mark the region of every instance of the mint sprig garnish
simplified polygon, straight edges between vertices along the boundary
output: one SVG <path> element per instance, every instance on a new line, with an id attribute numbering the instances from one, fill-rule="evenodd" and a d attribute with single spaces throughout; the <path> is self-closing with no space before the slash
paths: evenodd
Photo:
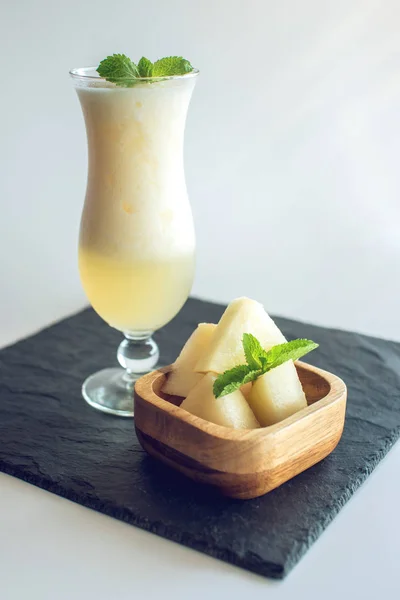
<path id="1" fill-rule="evenodd" d="M 267 357 L 267 353 L 262 347 L 260 343 L 256 337 L 248 333 L 244 333 L 242 340 L 245 356 L 247 364 L 251 369 L 256 370 L 262 369 L 265 364 Z"/>
<path id="2" fill-rule="evenodd" d="M 215 381 L 213 387 L 214 394 L 217 398 L 221 395 L 225 395 L 233 392 L 241 386 L 249 373 L 249 369 L 248 365 L 238 365 L 220 375 Z"/>
<path id="3" fill-rule="evenodd" d="M 191 63 L 187 60 L 181 57 L 175 56 L 162 58 L 153 63 L 147 57 L 142 57 L 139 61 L 137 65 L 129 58 L 123 54 L 113 54 L 100 62 L 97 71 L 101 77 L 121 87 L 131 87 L 137 83 L 143 78 L 158 78 L 185 75 L 193 70 Z"/>
<path id="4" fill-rule="evenodd" d="M 268 351 L 262 348 L 261 344 L 252 334 L 244 333 L 242 340 L 243 347 L 247 364 L 242 365 L 238 365 L 218 376 L 213 385 L 213 391 L 216 398 L 232 393 L 248 382 L 254 381 L 260 376 L 290 360 L 296 360 L 318 347 L 318 344 L 310 340 L 304 339 L 297 339 L 281 344 L 274 346 Z"/>
<path id="5" fill-rule="evenodd" d="M 306 354 L 317 348 L 319 345 L 311 340 L 303 339 L 296 339 L 285 343 L 274 346 L 267 352 L 267 371 L 277 367 L 289 360 L 297 360 Z"/>
<path id="6" fill-rule="evenodd" d="M 143 57 L 138 61 L 138 66 L 139 76 L 142 78 L 152 77 L 153 69 L 153 64 L 148 58 L 144 57 Z"/>
<path id="7" fill-rule="evenodd" d="M 191 63 L 187 60 L 181 57 L 175 56 L 162 58 L 156 61 L 153 66 L 152 77 L 161 77 L 181 75 L 187 74 L 193 70 Z"/>
<path id="8" fill-rule="evenodd" d="M 131 61 L 128 57 L 122 54 L 114 54 L 101 61 L 97 69 L 97 71 L 101 77 L 119 86 L 128 87 L 133 86 L 140 74 L 137 65 Z"/>

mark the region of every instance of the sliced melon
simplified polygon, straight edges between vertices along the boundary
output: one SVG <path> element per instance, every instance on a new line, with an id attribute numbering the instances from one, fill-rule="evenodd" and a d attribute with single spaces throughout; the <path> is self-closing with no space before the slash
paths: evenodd
<path id="1" fill-rule="evenodd" d="M 247 399 L 251 391 L 252 387 L 252 382 L 249 382 L 241 386 L 240 390 L 246 399 Z"/>
<path id="2" fill-rule="evenodd" d="M 197 384 L 190 392 L 186 399 L 182 402 L 181 407 L 192 414 L 210 422 L 220 425 L 237 429 L 249 429 L 258 428 L 259 424 L 241 391 L 239 390 L 225 396 L 216 399 L 213 393 L 213 384 L 216 378 L 212 373 L 206 373 Z"/>
<path id="3" fill-rule="evenodd" d="M 266 426 L 274 424 L 290 416 L 308 405 L 293 361 L 288 361 L 266 373 L 260 377 L 253 383 L 252 388 L 247 400 L 261 426 Z"/>
<path id="4" fill-rule="evenodd" d="M 275 323 L 266 312 L 261 304 L 248 298 L 238 298 L 230 303 L 221 318 L 218 324 L 209 346 L 201 356 L 195 367 L 195 371 L 204 373 L 209 372 L 221 373 L 239 364 L 246 363 L 242 344 L 243 333 L 251 333 L 258 339 L 264 348 L 268 349 L 277 344 L 285 342 L 285 338 Z"/>
<path id="5" fill-rule="evenodd" d="M 162 391 L 168 394 L 186 397 L 190 391 L 201 379 L 202 375 L 194 372 L 194 367 L 200 357 L 208 348 L 213 334 L 216 328 L 216 324 L 206 323 L 200 323 L 196 329 L 189 338 L 175 362 L 162 389 Z"/>

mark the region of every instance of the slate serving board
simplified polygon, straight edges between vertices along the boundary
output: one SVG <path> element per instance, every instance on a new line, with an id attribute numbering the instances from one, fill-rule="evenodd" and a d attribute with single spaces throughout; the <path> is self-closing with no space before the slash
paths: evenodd
<path id="1" fill-rule="evenodd" d="M 136 439 L 132 420 L 112 417 L 93 410 L 81 398 L 80 389 L 83 379 L 96 370 L 114 364 L 116 348 L 121 339 L 119 333 L 106 326 L 92 310 L 88 309 L 0 352 L 0 470 L 86 506 L 213 556 L 268 577 L 283 578 L 307 550 L 385 454 L 400 435 L 400 344 L 346 332 L 326 329 L 278 318 L 277 322 L 288 338 L 307 337 L 320 343 L 320 348 L 311 355 L 313 363 L 342 377 L 348 385 L 348 409 L 343 437 L 334 453 L 320 463 L 264 497 L 247 501 L 226 499 L 170 470 L 145 455 Z M 222 306 L 191 298 L 176 319 L 156 335 L 164 363 L 171 363 L 198 322 L 218 320 L 223 311 Z"/>

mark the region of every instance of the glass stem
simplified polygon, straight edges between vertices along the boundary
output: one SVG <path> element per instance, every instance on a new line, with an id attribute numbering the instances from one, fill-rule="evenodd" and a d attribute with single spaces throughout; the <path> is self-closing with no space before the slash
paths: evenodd
<path id="1" fill-rule="evenodd" d="M 154 369 L 159 359 L 159 350 L 158 346 L 151 336 L 153 332 L 143 332 L 139 333 L 131 332 L 124 332 L 125 338 L 118 347 L 117 356 L 119 364 L 125 369 L 124 380 L 128 388 L 133 388 L 135 381 L 144 374 Z"/>

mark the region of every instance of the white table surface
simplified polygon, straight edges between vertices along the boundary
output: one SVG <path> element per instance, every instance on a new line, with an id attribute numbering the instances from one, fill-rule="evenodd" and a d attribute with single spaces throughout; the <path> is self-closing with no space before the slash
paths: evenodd
<path id="1" fill-rule="evenodd" d="M 100 514 L 4 474 L 0 474 L 0 600 L 130 600 L 143 594 L 150 599 L 162 596 L 164 600 L 242 599 L 245 594 L 252 600 L 268 598 L 283 600 L 337 600 L 338 596 L 345 600 L 349 598 L 368 600 L 400 597 L 400 443 L 395 446 L 284 581 L 277 582 L 265 579 Z"/>

